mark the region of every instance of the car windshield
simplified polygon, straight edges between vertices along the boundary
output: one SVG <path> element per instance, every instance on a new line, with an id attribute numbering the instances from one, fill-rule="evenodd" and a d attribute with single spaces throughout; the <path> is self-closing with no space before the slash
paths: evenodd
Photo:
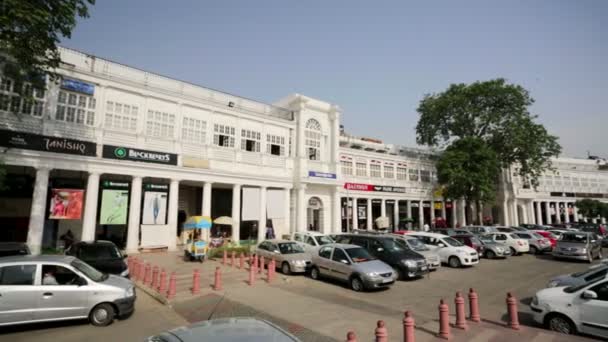
<path id="1" fill-rule="evenodd" d="M 481 236 L 478 238 L 484 243 L 492 243 L 494 242 L 491 236 L 485 235 Z"/>
<path id="2" fill-rule="evenodd" d="M 374 259 L 367 251 L 367 250 L 361 247 L 352 247 L 354 248 L 349 248 L 345 249 L 346 252 L 351 259 L 354 263 L 359 263 L 369 261 Z"/>
<path id="3" fill-rule="evenodd" d="M 578 291 L 588 286 L 600 281 L 604 279 L 603 277 L 598 277 L 600 278 L 595 278 L 589 281 L 584 283 L 577 286 L 571 286 L 564 288 L 564 292 L 569 293 L 573 293 Z"/>
<path id="4" fill-rule="evenodd" d="M 289 254 L 304 253 L 304 249 L 299 245 L 295 243 L 291 242 L 289 243 L 279 243 L 278 246 L 281 254 Z"/>
<path id="5" fill-rule="evenodd" d="M 577 278 L 586 276 L 597 272 L 601 272 L 607 269 L 608 267 L 608 266 L 604 266 L 606 267 L 601 267 L 593 268 L 579 272 L 573 273 L 572 272 L 571 276 Z"/>
<path id="6" fill-rule="evenodd" d="M 536 239 L 543 239 L 545 238 L 541 235 L 537 233 L 532 233 L 532 236 Z"/>
<path id="7" fill-rule="evenodd" d="M 473 244 L 477 245 L 481 245 L 482 244 L 480 240 L 476 237 L 472 236 L 474 237 L 470 237 L 470 239 L 472 243 Z"/>
<path id="8" fill-rule="evenodd" d="M 116 259 L 121 258 L 120 252 L 115 246 L 107 244 L 100 244 L 98 245 L 84 245 L 79 248 L 78 257 L 84 260 L 111 259 Z"/>
<path id="9" fill-rule="evenodd" d="M 511 238 L 516 239 L 521 239 L 521 237 L 516 234 L 508 234 Z"/>
<path id="10" fill-rule="evenodd" d="M 320 236 L 316 236 L 316 239 L 319 244 L 320 245 L 324 245 L 334 243 L 334 242 L 331 238 L 327 236 L 322 235 Z"/>
<path id="11" fill-rule="evenodd" d="M 564 242 L 585 243 L 587 242 L 587 237 L 588 235 L 584 233 L 563 233 L 562 236 L 561 241 Z"/>
<path id="12" fill-rule="evenodd" d="M 108 278 L 108 275 L 101 272 L 100 272 L 94 268 L 82 261 L 78 259 L 76 259 L 71 262 L 72 266 L 84 274 L 90 279 L 96 282 L 99 282 L 104 280 Z"/>
<path id="13" fill-rule="evenodd" d="M 421 240 L 414 238 L 409 239 L 405 240 L 406 242 L 412 250 L 417 251 L 428 251 L 429 249 Z"/>
<path id="14" fill-rule="evenodd" d="M 444 241 L 449 245 L 454 247 L 458 247 L 463 246 L 465 245 L 459 241 L 455 239 L 450 237 L 448 237 L 441 239 Z"/>
<path id="15" fill-rule="evenodd" d="M 397 241 L 399 240 L 393 239 L 383 239 L 382 243 L 384 248 L 388 251 L 403 251 L 408 248 Z"/>

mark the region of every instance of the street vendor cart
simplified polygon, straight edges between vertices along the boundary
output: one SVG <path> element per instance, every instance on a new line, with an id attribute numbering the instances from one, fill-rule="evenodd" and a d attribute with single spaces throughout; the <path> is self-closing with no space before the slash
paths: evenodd
<path id="1" fill-rule="evenodd" d="M 186 220 L 183 226 L 182 235 L 182 241 L 184 241 L 184 261 L 192 261 L 196 260 L 202 263 L 206 257 L 209 248 L 210 230 L 212 225 L 210 217 L 202 216 L 192 216 Z"/>

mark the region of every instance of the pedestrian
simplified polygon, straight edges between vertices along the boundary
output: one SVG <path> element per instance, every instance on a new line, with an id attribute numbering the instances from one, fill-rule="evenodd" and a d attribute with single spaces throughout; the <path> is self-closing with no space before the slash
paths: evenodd
<path id="1" fill-rule="evenodd" d="M 423 230 L 428 232 L 430 229 L 429 225 L 426 223 L 423 225 Z"/>
<path id="2" fill-rule="evenodd" d="M 267 220 L 266 229 L 266 239 L 275 239 L 275 234 L 274 229 L 273 229 L 271 220 Z"/>

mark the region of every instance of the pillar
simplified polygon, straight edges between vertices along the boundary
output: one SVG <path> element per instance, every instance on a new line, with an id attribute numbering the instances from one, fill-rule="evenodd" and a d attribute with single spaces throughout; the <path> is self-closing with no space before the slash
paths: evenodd
<path id="1" fill-rule="evenodd" d="M 305 201 L 306 184 L 300 184 L 297 190 L 297 208 L 296 222 L 297 220 L 296 229 L 297 231 L 302 232 L 306 231 L 308 228 L 306 224 L 307 218 L 306 214 L 307 204 Z M 325 230 L 325 224 L 324 226 Z"/>
<path id="2" fill-rule="evenodd" d="M 258 224 L 258 230 L 257 239 L 258 243 L 265 239 L 265 229 L 267 225 L 266 222 L 266 217 L 267 211 L 266 213 L 267 205 L 266 201 L 267 195 L 267 188 L 263 185 L 260 189 L 260 199 L 259 197 L 260 205 L 260 212 Z"/>
<path id="3" fill-rule="evenodd" d="M 457 210 L 458 208 L 456 204 L 457 202 L 456 200 L 452 200 L 452 208 L 451 223 L 451 227 L 454 228 L 456 227 L 457 220 L 456 215 L 457 217 Z M 445 201 L 444 204 L 445 206 Z"/>
<path id="4" fill-rule="evenodd" d="M 512 216 L 512 220 L 511 224 L 515 226 L 518 226 L 519 224 L 519 219 L 520 221 L 518 210 L 517 200 L 513 199 L 515 200 L 512 200 L 512 210 L 513 214 Z"/>
<path id="5" fill-rule="evenodd" d="M 40 168 L 36 170 L 36 175 L 33 193 L 32 196 L 32 203 L 30 211 L 30 217 L 28 229 L 27 243 L 32 254 L 36 255 L 40 254 L 42 244 L 43 236 L 44 223 L 46 215 L 46 206 L 49 174 L 50 170 L 46 168 Z"/>
<path id="6" fill-rule="evenodd" d="M 212 182 L 206 182 L 203 187 L 202 210 L 202 216 L 206 216 L 211 217 L 211 206 L 212 186 Z"/>
<path id="7" fill-rule="evenodd" d="M 561 223 L 561 217 L 560 202 L 555 202 L 555 207 L 556 215 L 555 223 Z"/>
<path id="8" fill-rule="evenodd" d="M 570 223 L 569 210 L 568 206 L 568 202 L 565 202 L 564 205 L 564 222 L 566 223 Z"/>
<path id="9" fill-rule="evenodd" d="M 432 226 L 436 225 L 435 224 L 435 203 L 434 199 L 431 199 L 430 204 L 430 221 L 431 221 L 429 225 Z"/>
<path id="10" fill-rule="evenodd" d="M 528 206 L 526 201 L 523 206 L 522 204 L 522 216 L 519 221 L 518 224 L 523 223 L 527 223 L 531 222 L 528 219 Z"/>
<path id="11" fill-rule="evenodd" d="M 424 218 L 423 201 L 422 200 L 418 201 L 419 205 L 418 211 L 419 209 L 419 227 L 421 231 L 423 231 L 424 225 Z"/>
<path id="12" fill-rule="evenodd" d="M 358 229 L 358 220 L 357 203 L 358 199 L 355 197 L 353 197 L 352 200 L 352 209 L 351 207 L 352 212 L 352 216 L 351 229 Z"/>
<path id="13" fill-rule="evenodd" d="M 127 236 L 126 247 L 126 251 L 130 253 L 138 252 L 139 242 L 140 220 L 141 214 L 142 181 L 142 177 L 138 176 L 133 176 L 131 184 L 131 190 L 129 208 L 129 216 Z"/>
<path id="14" fill-rule="evenodd" d="M 333 221 L 329 228 L 323 225 L 324 234 L 328 234 L 333 231 L 333 233 L 338 233 L 342 232 L 341 223 L 341 204 L 340 187 L 335 187 L 333 191 L 332 202 L 333 200 Z"/>
<path id="15" fill-rule="evenodd" d="M 441 209 L 441 215 L 445 222 L 448 223 L 447 220 L 447 214 L 446 203 L 445 201 L 441 201 L 442 208 Z"/>
<path id="16" fill-rule="evenodd" d="M 543 202 L 537 201 L 536 204 L 536 211 L 537 215 L 536 220 L 538 225 L 543 225 L 542 211 L 541 204 Z"/>
<path id="17" fill-rule="evenodd" d="M 467 225 L 466 208 L 466 200 L 462 199 L 461 198 L 459 206 L 460 210 L 459 209 L 461 221 L 462 227 L 466 226 Z"/>
<path id="18" fill-rule="evenodd" d="M 168 215 L 168 219 L 169 239 L 167 242 L 168 250 L 172 251 L 176 250 L 176 241 L 178 226 L 178 212 L 179 190 L 179 179 L 171 179 L 169 194 Z"/>
<path id="19" fill-rule="evenodd" d="M 232 201 L 232 208 L 231 212 L 232 220 L 232 239 L 234 243 L 238 244 L 241 239 L 240 234 L 240 219 L 241 197 L 241 184 L 233 184 Z"/>
<path id="20" fill-rule="evenodd" d="M 85 206 L 83 221 L 83 226 L 81 240 L 84 241 L 94 241 L 95 239 L 97 213 L 98 197 L 99 183 L 100 175 L 97 173 L 90 173 L 88 177 L 86 193 Z"/>
<path id="21" fill-rule="evenodd" d="M 386 217 L 386 201 L 383 197 L 381 200 L 381 215 L 379 216 L 383 217 Z"/>
<path id="22" fill-rule="evenodd" d="M 545 204 L 545 206 L 546 218 L 546 222 L 544 222 L 548 225 L 550 225 L 552 222 L 550 207 L 550 205 L 548 201 L 543 203 Z"/>
<path id="23" fill-rule="evenodd" d="M 574 219 L 575 222 L 578 222 L 579 220 L 578 211 L 578 207 L 577 209 L 576 205 L 573 205 Z"/>
<path id="24" fill-rule="evenodd" d="M 285 190 L 284 188 L 284 194 L 285 210 L 284 227 L 289 229 L 284 229 L 283 234 L 291 234 L 296 231 L 295 230 L 291 225 L 291 193 L 290 195 L 291 190 L 290 188 L 286 188 Z M 275 234 L 277 238 L 281 238 L 280 237 L 275 230 Z"/>
<path id="25" fill-rule="evenodd" d="M 394 209 L 393 213 L 394 218 L 393 220 L 394 222 L 393 227 L 393 231 L 395 231 L 399 229 L 399 218 L 400 220 L 399 213 L 399 201 L 397 198 L 394 203 Z"/>
<path id="26" fill-rule="evenodd" d="M 504 200 L 502 204 L 502 209 L 503 213 L 502 224 L 506 226 L 507 226 L 510 224 L 509 219 L 509 214 L 508 201 L 506 200 Z"/>
<path id="27" fill-rule="evenodd" d="M 406 202 L 407 213 L 407 217 L 410 219 L 412 219 L 412 211 L 411 202 L 412 201 L 408 200 Z"/>
<path id="28" fill-rule="evenodd" d="M 366 212 L 367 210 L 366 217 L 366 224 L 367 230 L 373 230 L 372 208 L 372 200 L 371 198 L 367 198 L 367 203 Z"/>

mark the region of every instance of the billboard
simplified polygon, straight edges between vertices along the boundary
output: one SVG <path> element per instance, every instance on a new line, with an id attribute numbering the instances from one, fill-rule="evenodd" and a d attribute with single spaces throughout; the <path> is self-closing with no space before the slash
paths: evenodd
<path id="1" fill-rule="evenodd" d="M 166 225 L 166 216 L 167 200 L 168 196 L 167 192 L 147 191 L 144 194 L 143 212 L 142 219 L 142 224 L 147 225 Z"/>
<path id="2" fill-rule="evenodd" d="M 84 190 L 80 189 L 51 189 L 51 200 L 49 210 L 49 219 L 65 219 L 69 220 L 81 218 L 83 205 L 83 198 Z"/>
<path id="3" fill-rule="evenodd" d="M 127 223 L 129 190 L 104 189 L 102 193 L 102 198 L 99 219 L 99 224 L 104 225 L 121 225 Z"/>

